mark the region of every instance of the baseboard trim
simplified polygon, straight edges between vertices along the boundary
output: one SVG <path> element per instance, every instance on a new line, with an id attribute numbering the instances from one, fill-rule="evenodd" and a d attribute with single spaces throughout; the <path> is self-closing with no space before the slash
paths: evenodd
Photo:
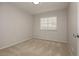
<path id="1" fill-rule="evenodd" d="M 0 47 L 0 50 L 3 49 L 13 46 L 17 44 L 21 43 L 30 39 L 33 39 L 31 38 L 25 38 L 27 39 L 17 41 L 10 44 L 6 45 L 2 47 Z"/>
<path id="2" fill-rule="evenodd" d="M 47 39 L 37 38 L 32 38 L 34 39 L 38 39 L 45 40 L 57 42 L 64 43 L 68 43 L 66 41 L 62 41 L 52 40 Z"/>

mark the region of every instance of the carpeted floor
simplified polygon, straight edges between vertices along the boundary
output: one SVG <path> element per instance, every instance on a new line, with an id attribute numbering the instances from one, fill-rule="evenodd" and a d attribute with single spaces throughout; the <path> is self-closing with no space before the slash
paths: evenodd
<path id="1" fill-rule="evenodd" d="M 67 45 L 66 43 L 55 42 L 46 40 L 38 39 L 31 39 L 29 40 L 28 40 L 19 44 L 15 45 L 11 47 L 0 50 L 0 56 L 66 56 L 70 55 L 68 50 Z"/>

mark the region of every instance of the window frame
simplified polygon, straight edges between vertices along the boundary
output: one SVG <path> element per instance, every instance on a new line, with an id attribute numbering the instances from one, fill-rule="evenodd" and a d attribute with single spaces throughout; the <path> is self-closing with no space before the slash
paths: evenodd
<path id="1" fill-rule="evenodd" d="M 52 31 L 56 31 L 57 29 L 57 16 L 53 16 L 51 17 L 46 17 L 40 18 L 40 30 L 45 30 Z M 50 27 L 47 25 L 52 24 L 54 23 L 50 23 L 49 24 L 48 19 L 53 18 L 55 17 L 56 25 L 55 23 L 56 28 L 55 26 L 55 30 L 54 27 Z M 46 28 L 45 26 L 45 29 L 41 27 L 44 25 L 41 25 L 46 23 L 42 22 L 42 18 L 44 22 L 45 18 L 47 19 L 47 24 L 46 22 L 47 26 Z M 48 28 L 53 28 L 51 29 Z M 53 25 L 53 26 L 54 26 L 54 25 Z"/>

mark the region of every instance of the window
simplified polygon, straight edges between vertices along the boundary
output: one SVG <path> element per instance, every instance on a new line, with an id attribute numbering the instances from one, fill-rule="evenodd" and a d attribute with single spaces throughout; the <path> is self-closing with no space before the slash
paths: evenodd
<path id="1" fill-rule="evenodd" d="M 40 29 L 43 30 L 56 30 L 57 26 L 57 17 L 48 17 L 46 18 L 40 18 Z"/>

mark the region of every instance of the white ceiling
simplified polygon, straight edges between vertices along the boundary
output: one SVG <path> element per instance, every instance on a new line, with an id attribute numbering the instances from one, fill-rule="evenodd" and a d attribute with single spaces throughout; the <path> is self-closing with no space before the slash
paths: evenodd
<path id="1" fill-rule="evenodd" d="M 69 3 L 65 2 L 40 2 L 40 3 L 36 5 L 31 2 L 17 2 L 19 3 L 14 3 L 17 7 L 22 9 L 32 14 L 44 13 L 45 12 L 57 10 L 65 8 L 67 8 Z"/>

